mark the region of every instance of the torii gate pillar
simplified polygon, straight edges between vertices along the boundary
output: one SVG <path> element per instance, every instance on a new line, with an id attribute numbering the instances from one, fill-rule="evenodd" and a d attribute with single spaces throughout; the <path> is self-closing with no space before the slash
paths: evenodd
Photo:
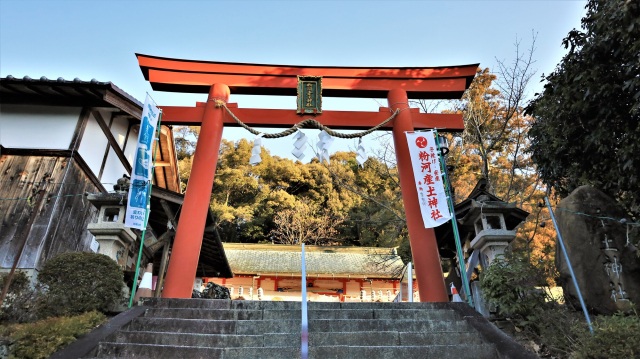
<path id="1" fill-rule="evenodd" d="M 407 140 L 405 132 L 414 130 L 413 124 L 406 91 L 402 89 L 394 89 L 388 92 L 388 104 L 392 111 L 399 109 L 399 113 L 393 122 L 393 137 L 401 189 L 409 235 L 411 249 L 421 302 L 448 302 L 448 297 L 444 281 L 436 238 L 433 228 L 425 228 L 421 215 L 416 187 L 414 183 L 414 179 Z"/>
<path id="2" fill-rule="evenodd" d="M 162 298 L 191 298 L 193 283 L 189 278 L 195 278 L 210 201 L 210 196 L 213 185 L 216 167 L 223 129 L 223 107 L 216 107 L 216 99 L 228 103 L 230 91 L 228 86 L 223 84 L 212 84 L 202 118 L 201 132 L 198 138 L 190 176 L 182 208 L 162 294 Z"/>

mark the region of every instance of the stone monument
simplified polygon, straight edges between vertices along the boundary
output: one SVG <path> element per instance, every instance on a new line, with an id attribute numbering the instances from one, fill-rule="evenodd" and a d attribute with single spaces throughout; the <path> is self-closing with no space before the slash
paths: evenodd
<path id="1" fill-rule="evenodd" d="M 625 311 L 630 309 L 632 303 L 638 303 L 640 299 L 640 259 L 635 245 L 638 241 L 638 229 L 629 224 L 624 211 L 614 200 L 599 190 L 589 186 L 583 186 L 578 188 L 556 206 L 555 212 L 559 228 L 587 308 L 593 313 L 609 315 L 621 310 Z M 562 287 L 565 294 L 565 301 L 577 308 L 581 307 L 564 257 L 557 245 L 556 256 L 556 265 L 560 273 L 559 283 Z"/>

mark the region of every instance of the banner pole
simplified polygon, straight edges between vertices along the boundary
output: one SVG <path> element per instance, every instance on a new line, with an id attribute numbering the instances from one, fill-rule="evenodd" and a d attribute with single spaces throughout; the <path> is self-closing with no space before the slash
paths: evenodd
<path id="1" fill-rule="evenodd" d="M 148 188 L 148 193 L 146 201 L 146 209 L 144 225 L 144 229 L 142 230 L 139 251 L 137 259 L 135 272 L 128 308 L 132 307 L 136 291 L 139 272 L 140 266 L 144 245 L 144 241 L 146 233 L 146 229 L 148 222 L 150 214 L 150 202 L 152 186 L 152 179 L 154 175 L 155 171 L 155 166 L 158 147 L 158 143 L 161 131 L 161 124 L 162 112 L 161 110 L 158 119 L 155 145 L 154 149 L 154 153 L 152 162 L 151 177 L 147 184 Z"/>
<path id="2" fill-rule="evenodd" d="M 468 304 L 473 307 L 473 302 L 471 297 L 469 284 L 466 272 L 464 256 L 463 253 L 457 224 L 457 220 L 454 207 L 452 193 L 450 186 L 450 181 L 447 167 L 445 159 L 440 148 L 440 143 L 438 139 L 438 135 L 437 130 L 434 130 L 435 138 L 443 176 L 443 181 L 447 195 L 447 200 L 451 215 L 451 221 L 454 237 L 458 259 L 458 262 L 460 270 L 460 274 L 463 286 L 463 290 Z"/>

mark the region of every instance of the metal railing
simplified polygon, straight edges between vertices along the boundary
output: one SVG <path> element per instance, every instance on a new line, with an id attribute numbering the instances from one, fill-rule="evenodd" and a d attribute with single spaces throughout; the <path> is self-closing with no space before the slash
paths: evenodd
<path id="1" fill-rule="evenodd" d="M 409 302 L 413 302 L 413 271 L 412 264 L 413 263 L 409 262 L 406 267 L 400 279 L 400 288 L 398 294 L 392 302 L 402 302 L 406 293 L 407 301 Z M 403 284 L 406 278 L 407 283 L 406 290 Z"/>
<path id="2" fill-rule="evenodd" d="M 301 359 L 308 359 L 308 328 L 307 293 L 306 268 L 305 253 L 305 246 L 302 242 L 301 249 L 301 315 Z"/>

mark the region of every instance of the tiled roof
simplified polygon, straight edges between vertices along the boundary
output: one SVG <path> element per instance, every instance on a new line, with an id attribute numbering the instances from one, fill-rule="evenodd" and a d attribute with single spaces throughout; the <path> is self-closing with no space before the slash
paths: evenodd
<path id="1" fill-rule="evenodd" d="M 403 266 L 402 261 L 392 248 L 352 247 L 333 247 L 305 246 L 306 257 L 307 275 L 373 278 L 393 278 L 400 276 Z M 224 243 L 224 248 L 226 256 L 234 274 L 299 274 L 301 270 L 301 247 L 293 245 L 280 245 Z"/>
<path id="2" fill-rule="evenodd" d="M 20 78 L 9 75 L 0 79 L 0 93 L 2 97 L 2 103 L 17 103 L 25 101 L 32 103 L 42 102 L 46 103 L 50 102 L 62 105 L 72 105 L 78 102 L 98 107 L 110 105 L 119 107 L 133 116 L 139 118 L 143 104 L 132 96 L 110 82 L 102 82 L 95 79 L 84 81 L 78 78 L 67 80 L 61 77 L 54 80 L 43 76 L 37 79 L 26 76 Z"/>

